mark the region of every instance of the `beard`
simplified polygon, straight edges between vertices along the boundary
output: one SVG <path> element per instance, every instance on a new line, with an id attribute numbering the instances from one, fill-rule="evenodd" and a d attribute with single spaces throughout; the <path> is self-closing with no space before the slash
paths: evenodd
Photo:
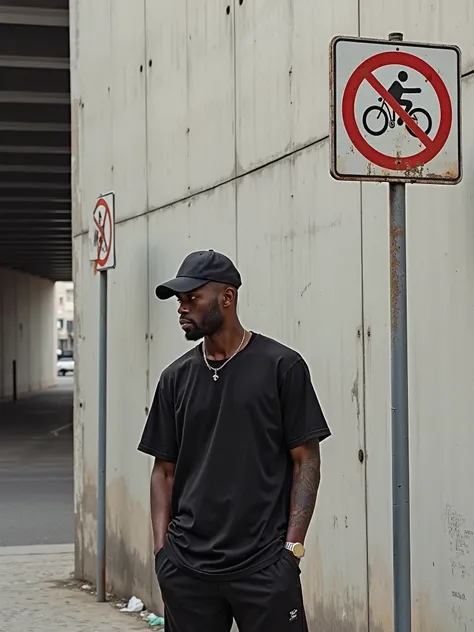
<path id="1" fill-rule="evenodd" d="M 211 336 L 217 334 L 222 327 L 224 319 L 220 310 L 218 298 L 216 297 L 212 302 L 208 311 L 203 317 L 201 322 L 199 325 L 195 320 L 190 319 L 186 321 L 194 326 L 184 333 L 187 341 L 197 341 L 206 336 Z"/>

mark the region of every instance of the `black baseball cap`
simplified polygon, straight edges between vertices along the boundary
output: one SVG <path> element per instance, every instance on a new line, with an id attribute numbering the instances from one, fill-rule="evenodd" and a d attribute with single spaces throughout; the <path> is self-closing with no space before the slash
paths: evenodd
<path id="1" fill-rule="evenodd" d="M 231 260 L 224 254 L 211 250 L 199 251 L 191 253 L 185 258 L 180 267 L 175 278 L 156 287 L 155 293 L 159 299 L 164 300 L 172 297 L 180 293 L 186 293 L 191 292 L 209 282 L 214 282 L 223 283 L 238 289 L 242 284 L 240 274 Z"/>

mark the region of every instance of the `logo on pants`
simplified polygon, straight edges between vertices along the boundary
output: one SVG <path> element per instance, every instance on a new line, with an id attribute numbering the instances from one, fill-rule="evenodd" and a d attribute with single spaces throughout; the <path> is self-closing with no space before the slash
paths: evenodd
<path id="1" fill-rule="evenodd" d="M 298 618 L 298 610 L 296 609 L 294 609 L 289 612 L 289 623 L 291 623 L 297 620 Z"/>

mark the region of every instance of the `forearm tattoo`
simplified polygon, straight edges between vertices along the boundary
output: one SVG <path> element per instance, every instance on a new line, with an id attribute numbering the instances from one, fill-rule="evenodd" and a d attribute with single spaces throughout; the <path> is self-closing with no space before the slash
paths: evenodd
<path id="1" fill-rule="evenodd" d="M 320 479 L 320 459 L 319 454 L 304 461 L 294 475 L 292 490 L 292 509 L 289 522 L 289 527 L 308 527 L 314 510 Z"/>

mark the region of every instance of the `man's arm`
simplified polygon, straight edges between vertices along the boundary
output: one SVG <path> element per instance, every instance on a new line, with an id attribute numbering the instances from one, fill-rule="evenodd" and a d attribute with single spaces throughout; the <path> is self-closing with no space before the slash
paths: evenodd
<path id="1" fill-rule="evenodd" d="M 314 511 L 320 479 L 320 442 L 331 435 L 322 409 L 312 384 L 308 367 L 301 357 L 289 369 L 283 379 L 280 389 L 280 397 L 285 441 L 293 460 L 293 477 L 289 521 L 287 532 L 287 541 L 303 543 Z"/>
<path id="2" fill-rule="evenodd" d="M 291 450 L 291 454 L 294 464 L 289 523 L 287 534 L 287 541 L 304 543 L 308 528 L 314 511 L 320 480 L 320 452 L 319 439 L 317 438 Z"/>
<path id="3" fill-rule="evenodd" d="M 154 551 L 155 555 L 163 546 L 170 521 L 171 503 L 171 495 L 173 483 L 175 467 L 174 463 L 164 461 L 157 458 L 156 457 L 151 477 L 150 494 L 151 510 L 151 514 L 154 542 Z"/>

